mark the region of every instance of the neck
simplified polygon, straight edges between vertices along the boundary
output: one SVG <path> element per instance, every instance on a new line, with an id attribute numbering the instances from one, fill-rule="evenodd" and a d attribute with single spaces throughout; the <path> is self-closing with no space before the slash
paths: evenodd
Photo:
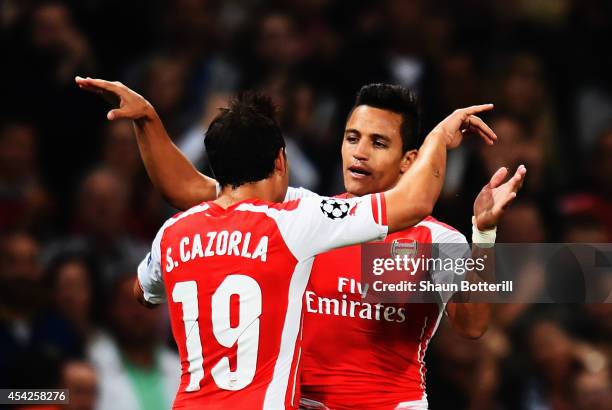
<path id="1" fill-rule="evenodd" d="M 276 200 L 274 193 L 271 186 L 266 179 L 265 180 L 244 184 L 235 188 L 228 186 L 223 187 L 218 198 L 214 202 L 221 207 L 226 208 L 238 202 L 249 199 L 259 199 L 264 201 L 273 202 Z"/>

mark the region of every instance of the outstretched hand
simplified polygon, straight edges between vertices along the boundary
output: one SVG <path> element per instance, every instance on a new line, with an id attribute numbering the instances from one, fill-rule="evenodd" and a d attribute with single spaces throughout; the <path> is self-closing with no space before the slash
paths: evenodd
<path id="1" fill-rule="evenodd" d="M 491 110 L 494 108 L 493 104 L 485 104 L 483 105 L 477 105 L 455 110 L 452 114 L 447 117 L 432 130 L 432 134 L 436 132 L 441 134 L 445 141 L 447 148 L 451 149 L 455 148 L 461 144 L 462 140 L 465 135 L 474 134 L 480 136 L 488 145 L 493 145 L 497 139 L 496 135 L 486 123 L 475 114 Z"/>
<path id="2" fill-rule="evenodd" d="M 492 229 L 496 227 L 503 213 L 509 204 L 513 201 L 522 185 L 527 171 L 525 165 L 520 165 L 513 176 L 506 182 L 502 184 L 508 174 L 508 169 L 504 167 L 497 170 L 491 178 L 488 184 L 484 186 L 474 202 L 474 214 L 476 227 L 482 231 Z"/>
<path id="3" fill-rule="evenodd" d="M 95 93 L 101 96 L 113 106 L 118 108 L 113 109 L 106 114 L 109 120 L 123 119 L 121 118 L 136 120 L 143 118 L 151 118 L 155 112 L 150 103 L 142 96 L 119 82 L 112 82 L 100 79 L 84 78 L 76 76 L 75 81 L 81 89 Z"/>

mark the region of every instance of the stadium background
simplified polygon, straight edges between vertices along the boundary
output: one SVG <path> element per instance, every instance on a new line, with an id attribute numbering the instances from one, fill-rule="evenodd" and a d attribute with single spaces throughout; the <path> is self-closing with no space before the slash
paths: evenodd
<path id="1" fill-rule="evenodd" d="M 338 154 L 343 125 L 357 89 L 367 82 L 393 82 L 416 89 L 423 101 L 423 130 L 427 130 L 455 108 L 483 102 L 496 103 L 495 113 L 487 117 L 501 141 L 494 149 L 471 143 L 450 155 L 446 187 L 433 215 L 468 234 L 473 198 L 497 166 L 528 165 L 527 185 L 504 217 L 498 232 L 498 242 L 611 242 L 612 234 L 612 55 L 608 52 L 612 29 L 612 3 L 606 0 L 418 1 L 414 0 L 364 1 L 317 0 L 277 1 L 142 1 L 96 0 L 61 2 L 6 0 L 0 2 L 1 93 L 0 135 L 0 388 L 69 386 L 86 405 L 97 397 L 92 377 L 95 368 L 98 391 L 124 380 L 112 401 L 101 401 L 98 408 L 118 408 L 122 392 L 158 399 L 174 374 L 163 365 L 173 354 L 164 311 L 145 311 L 132 302 L 129 281 L 160 223 L 173 212 L 151 186 L 141 164 L 130 123 L 107 123 L 105 103 L 79 90 L 72 81 L 76 74 L 122 81 L 142 93 L 156 107 L 174 141 L 205 171 L 206 161 L 202 154 L 202 130 L 229 95 L 243 88 L 257 88 L 270 93 L 281 107 L 280 116 L 293 167 L 292 183 L 329 194 L 343 192 Z M 430 409 L 611 409 L 610 360 L 612 356 L 612 305 L 498 305 L 493 324 L 485 336 L 476 341 L 462 339 L 442 324 L 427 353 Z"/>

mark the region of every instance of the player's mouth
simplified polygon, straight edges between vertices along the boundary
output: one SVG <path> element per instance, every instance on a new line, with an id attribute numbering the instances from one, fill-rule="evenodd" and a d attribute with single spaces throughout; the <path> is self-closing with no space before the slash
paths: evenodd
<path id="1" fill-rule="evenodd" d="M 358 179 L 363 179 L 368 177 L 372 174 L 366 167 L 359 165 L 353 165 L 348 168 L 349 173 L 353 178 Z"/>

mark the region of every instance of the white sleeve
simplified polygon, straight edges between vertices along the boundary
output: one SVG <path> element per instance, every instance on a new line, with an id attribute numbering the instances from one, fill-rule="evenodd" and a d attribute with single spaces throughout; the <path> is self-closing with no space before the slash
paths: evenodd
<path id="1" fill-rule="evenodd" d="M 432 230 L 432 245 L 437 254 L 432 256 L 445 260 L 452 259 L 456 261 L 461 259 L 465 260 L 471 256 L 471 248 L 465 236 L 459 232 L 445 227 L 440 227 Z M 435 284 L 444 284 L 457 283 L 465 277 L 465 273 L 457 270 L 459 266 L 466 267 L 461 263 L 457 263 L 451 266 L 456 266 L 455 271 L 451 269 L 443 269 L 442 266 L 434 265 L 441 269 L 435 269 L 431 272 L 432 280 Z M 455 292 L 439 292 L 444 303 L 448 302 Z"/>
<path id="2" fill-rule="evenodd" d="M 287 202 L 298 199 L 314 196 L 318 196 L 319 195 L 305 188 L 301 187 L 297 188 L 293 187 L 289 187 L 283 202 Z"/>
<path id="3" fill-rule="evenodd" d="M 276 214 L 275 218 L 285 242 L 294 255 L 300 260 L 308 258 L 335 248 L 377 240 L 385 239 L 388 229 L 386 223 L 386 209 L 384 194 L 373 194 L 361 197 L 348 199 L 341 199 L 317 196 L 306 197 L 292 203 L 287 203 L 284 210 Z"/>
<path id="4" fill-rule="evenodd" d="M 150 303 L 155 304 L 159 304 L 165 302 L 165 293 L 164 284 L 162 276 L 161 255 L 160 245 L 165 225 L 158 231 L 152 245 L 151 250 L 138 266 L 138 281 L 143 291 L 145 300 Z"/>

